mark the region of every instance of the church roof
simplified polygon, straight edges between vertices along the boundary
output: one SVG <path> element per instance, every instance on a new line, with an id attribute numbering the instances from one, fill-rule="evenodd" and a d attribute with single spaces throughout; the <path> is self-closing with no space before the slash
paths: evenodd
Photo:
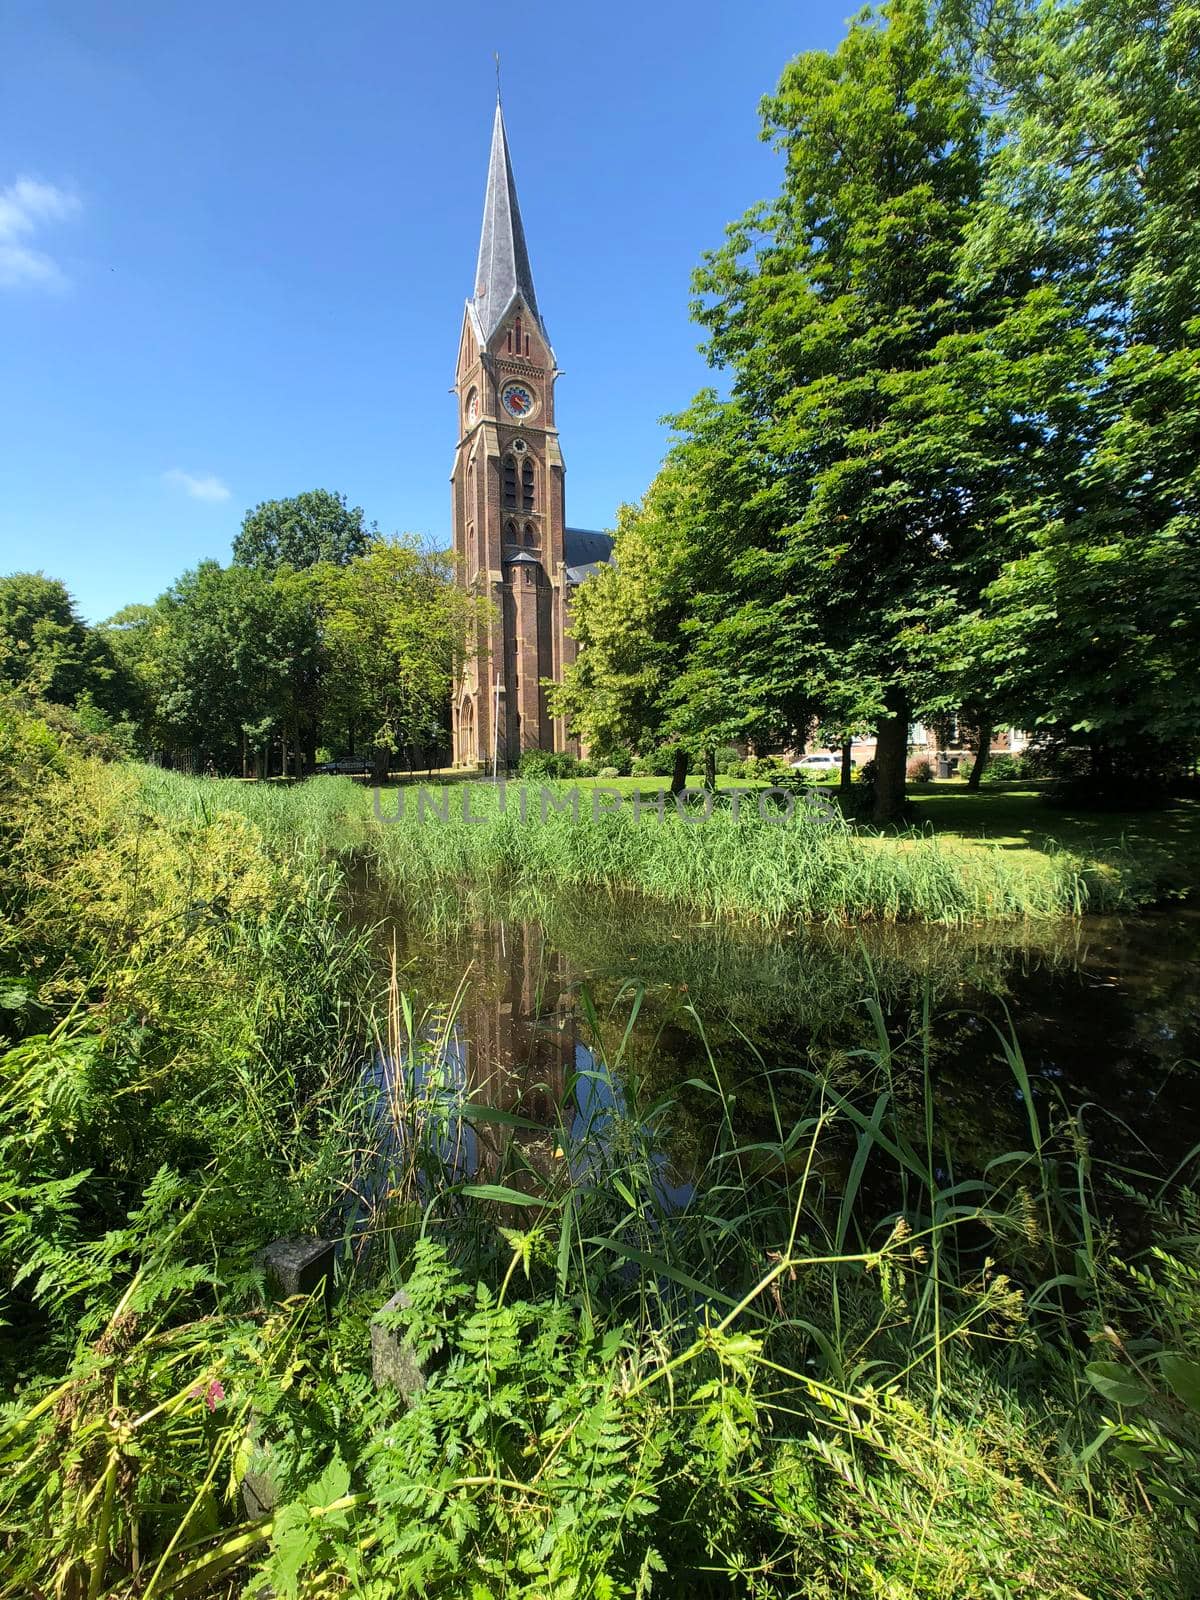
<path id="1" fill-rule="evenodd" d="M 540 321 L 501 107 L 497 99 L 493 131 L 473 303 L 485 342 L 491 338 L 518 292 Z"/>
<path id="2" fill-rule="evenodd" d="M 564 531 L 564 551 L 567 582 L 578 584 L 612 559 L 613 536 L 606 533 L 567 527 Z"/>

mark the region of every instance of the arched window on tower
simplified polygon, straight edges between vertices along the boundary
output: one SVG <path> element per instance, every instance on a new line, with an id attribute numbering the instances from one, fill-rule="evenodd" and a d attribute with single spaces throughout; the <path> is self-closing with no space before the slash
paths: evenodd
<path id="1" fill-rule="evenodd" d="M 503 478 L 502 487 L 504 508 L 517 509 L 517 465 L 515 457 L 510 454 L 505 457 L 503 464 Z"/>
<path id="2" fill-rule="evenodd" d="M 517 524 L 511 520 L 505 523 L 505 538 L 508 543 L 513 544 L 517 543 Z"/>
<path id="3" fill-rule="evenodd" d="M 514 329 L 516 354 L 520 355 L 523 349 L 522 342 L 522 325 L 521 318 L 518 316 L 515 321 Z"/>
<path id="4" fill-rule="evenodd" d="M 524 529 L 524 544 L 528 547 L 533 547 L 535 543 L 535 532 L 532 524 L 526 523 Z"/>
<path id="5" fill-rule="evenodd" d="M 535 507 L 534 482 L 534 466 L 532 460 L 527 457 L 522 466 L 522 509 L 527 512 L 533 511 Z"/>

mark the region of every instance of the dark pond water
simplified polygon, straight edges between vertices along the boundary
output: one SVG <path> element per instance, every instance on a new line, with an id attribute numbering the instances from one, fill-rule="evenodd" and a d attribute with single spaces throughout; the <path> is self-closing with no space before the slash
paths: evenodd
<path id="1" fill-rule="evenodd" d="M 561 900 L 529 916 L 467 918 L 431 933 L 421 917 L 365 887 L 359 893 L 361 913 L 377 923 L 382 961 L 395 951 L 401 985 L 427 1013 L 427 1029 L 454 1010 L 453 1047 L 459 1087 L 472 1099 L 547 1130 L 506 1131 L 534 1172 L 555 1158 L 555 1127 L 576 1128 L 625 1104 L 672 1103 L 664 1123 L 663 1187 L 685 1195 L 690 1172 L 710 1149 L 713 1098 L 689 1086 L 689 1080 L 719 1078 L 746 1138 L 764 1135 L 789 1113 L 789 1085 L 808 1073 L 850 1094 L 876 1074 L 880 1024 L 895 1051 L 887 1076 L 898 1101 L 921 1102 L 924 1060 L 933 1081 L 940 1133 L 958 1166 L 979 1171 L 1000 1152 L 1029 1146 L 1028 1110 L 1000 1038 L 1018 1041 L 1043 1127 L 1080 1110 L 1094 1157 L 1134 1174 L 1165 1175 L 1200 1141 L 1200 909 L 1177 908 L 1132 918 L 958 930 L 908 927 L 761 935 L 628 902 Z M 484 1171 L 493 1163 L 481 1149 L 470 1161 Z"/>

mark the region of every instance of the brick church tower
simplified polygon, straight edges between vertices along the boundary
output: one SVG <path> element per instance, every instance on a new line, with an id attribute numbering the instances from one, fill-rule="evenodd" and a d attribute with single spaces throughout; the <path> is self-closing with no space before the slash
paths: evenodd
<path id="1" fill-rule="evenodd" d="M 455 383 L 460 435 L 451 479 L 454 546 L 461 582 L 493 601 L 496 612 L 456 690 L 453 712 L 454 763 L 510 766 L 527 750 L 578 750 L 561 719 L 550 718 L 542 679 L 558 680 L 575 652 L 568 630 L 570 591 L 612 550 L 609 536 L 565 528 L 564 466 L 555 420 L 556 359 L 538 309 L 501 108 L 497 100 L 473 297 L 465 303 Z"/>

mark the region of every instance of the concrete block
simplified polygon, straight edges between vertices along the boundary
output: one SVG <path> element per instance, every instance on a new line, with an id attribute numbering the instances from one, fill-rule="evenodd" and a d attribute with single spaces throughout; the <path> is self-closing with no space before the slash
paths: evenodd
<path id="1" fill-rule="evenodd" d="M 277 1240 L 267 1246 L 262 1255 L 269 1285 L 279 1299 L 311 1295 L 324 1282 L 326 1300 L 331 1296 L 337 1242 L 318 1238 L 291 1238 Z"/>
<path id="2" fill-rule="evenodd" d="M 408 1403 L 426 1386 L 426 1372 L 399 1330 L 383 1326 L 377 1318 L 372 1321 L 370 1332 L 372 1376 L 376 1388 L 394 1387 Z M 379 1316 L 410 1306 L 411 1300 L 405 1289 L 399 1289 L 380 1311 Z"/>

